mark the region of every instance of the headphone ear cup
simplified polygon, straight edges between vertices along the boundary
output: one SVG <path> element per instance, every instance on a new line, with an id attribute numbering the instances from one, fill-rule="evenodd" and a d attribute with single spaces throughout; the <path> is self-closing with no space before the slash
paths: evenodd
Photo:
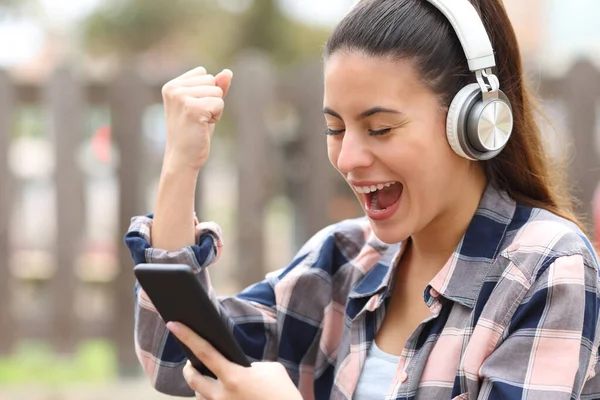
<path id="1" fill-rule="evenodd" d="M 472 152 L 468 150 L 466 126 L 460 121 L 465 121 L 465 115 L 467 117 L 474 100 L 481 92 L 480 86 L 476 83 L 472 83 L 462 88 L 456 95 L 451 103 L 448 111 L 446 129 L 447 140 L 455 153 L 464 158 L 471 160 L 476 160 L 478 159 L 468 154 Z"/>
<path id="2" fill-rule="evenodd" d="M 466 115 L 466 134 L 468 150 L 479 160 L 488 160 L 496 156 L 502 151 L 509 141 L 513 129 L 514 119 L 509 99 L 502 91 L 498 90 L 497 98 L 474 101 L 470 107 L 468 115 Z"/>

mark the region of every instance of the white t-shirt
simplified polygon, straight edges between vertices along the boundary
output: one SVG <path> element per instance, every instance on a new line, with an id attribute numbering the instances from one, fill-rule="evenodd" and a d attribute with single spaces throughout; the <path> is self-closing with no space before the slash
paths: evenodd
<path id="1" fill-rule="evenodd" d="M 367 355 L 363 369 L 352 400 L 377 400 L 384 399 L 389 390 L 396 372 L 400 357 L 388 354 L 379 349 L 374 340 Z"/>

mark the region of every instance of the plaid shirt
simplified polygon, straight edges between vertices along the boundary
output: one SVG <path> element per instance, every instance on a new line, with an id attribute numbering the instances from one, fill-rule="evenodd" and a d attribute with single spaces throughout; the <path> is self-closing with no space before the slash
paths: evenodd
<path id="1" fill-rule="evenodd" d="M 590 243 L 575 225 L 546 211 L 522 206 L 490 187 L 486 190 L 476 214 L 455 252 L 424 291 L 424 300 L 432 313 L 413 333 L 405 344 L 393 382 L 387 391 L 386 399 L 528 399 L 533 400 L 600 399 L 600 379 L 598 357 L 598 260 Z M 197 244 L 172 253 L 152 248 L 150 243 L 151 217 L 136 217 L 125 240 L 136 263 L 179 263 L 191 265 L 198 271 L 198 278 L 210 294 L 246 354 L 253 360 L 277 361 L 283 364 L 305 399 L 352 399 L 368 350 L 384 317 L 395 275 L 395 265 L 403 250 L 403 244 L 386 245 L 375 237 L 366 218 L 344 221 L 321 231 L 305 244 L 286 269 L 267 275 L 266 280 L 251 287 L 234 297 L 218 298 L 211 287 L 207 267 L 218 259 L 222 246 L 218 227 L 211 223 L 197 224 Z M 145 294 L 136 285 L 136 305 L 135 346 L 143 368 L 157 389 L 173 395 L 193 396 L 182 376 L 185 357 Z"/>

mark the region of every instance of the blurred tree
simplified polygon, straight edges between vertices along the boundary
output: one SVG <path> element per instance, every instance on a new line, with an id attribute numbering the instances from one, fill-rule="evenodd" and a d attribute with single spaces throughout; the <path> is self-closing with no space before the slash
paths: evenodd
<path id="1" fill-rule="evenodd" d="M 29 3 L 29 0 L 0 0 L 0 20 L 8 16 L 11 16 L 17 14 L 22 11 L 22 10 L 27 3 Z"/>
<path id="2" fill-rule="evenodd" d="M 11 9 L 9 8 L 14 8 L 22 3 L 24 1 L 18 0 L 0 0 L 0 8 L 5 9 L 3 8 Z"/>
<path id="3" fill-rule="evenodd" d="M 290 49 L 286 45 L 288 44 L 291 29 L 289 20 L 282 15 L 278 6 L 275 0 L 260 0 L 254 2 L 248 13 L 242 18 L 242 22 L 235 38 L 236 50 L 241 50 L 245 48 L 253 48 L 260 49 L 284 58 L 290 55 Z"/>
<path id="4" fill-rule="evenodd" d="M 124 55 L 138 54 L 146 51 L 161 40 L 193 19 L 201 17 L 198 7 L 191 7 L 190 0 L 153 1 L 141 0 L 110 0 L 103 3 L 86 21 L 84 31 L 85 44 L 92 53 L 100 54 L 109 52 Z"/>
<path id="5" fill-rule="evenodd" d="M 282 14 L 277 0 L 259 0 L 253 2 L 253 6 L 242 18 L 242 22 L 234 40 L 236 44 L 234 51 L 238 51 L 247 48 L 255 48 L 263 50 L 271 54 L 278 63 L 285 64 L 301 60 L 308 57 L 313 58 L 319 55 L 320 48 L 327 36 L 327 30 L 307 26 L 292 20 Z"/>
<path id="6" fill-rule="evenodd" d="M 128 0 L 107 0 L 85 21 L 83 35 L 85 49 L 94 56 L 115 55 L 124 58 L 151 53 L 159 54 L 164 58 L 177 58 L 184 65 L 197 63 L 199 59 L 204 65 L 228 63 L 241 49 L 256 48 L 269 52 L 278 63 L 287 64 L 304 59 L 317 57 L 328 30 L 305 26 L 284 16 L 276 0 L 254 0 L 246 12 L 239 14 L 226 11 L 217 0 L 174 0 L 168 1 Z"/>

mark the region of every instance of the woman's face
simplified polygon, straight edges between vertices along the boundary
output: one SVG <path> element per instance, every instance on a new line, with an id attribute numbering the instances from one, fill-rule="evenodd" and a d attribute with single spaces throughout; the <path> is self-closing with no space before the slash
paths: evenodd
<path id="1" fill-rule="evenodd" d="M 437 98 L 419 78 L 410 61 L 393 61 L 365 56 L 355 52 L 337 52 L 328 59 L 325 66 L 325 82 L 324 111 L 329 134 L 327 142 L 329 159 L 350 185 L 368 216 L 378 238 L 387 243 L 396 243 L 420 232 L 429 226 L 443 225 L 447 219 L 452 220 L 452 212 L 460 206 L 461 196 L 468 192 L 465 186 L 474 184 L 472 163 L 457 156 L 451 149 L 446 138 L 446 113 Z"/>

